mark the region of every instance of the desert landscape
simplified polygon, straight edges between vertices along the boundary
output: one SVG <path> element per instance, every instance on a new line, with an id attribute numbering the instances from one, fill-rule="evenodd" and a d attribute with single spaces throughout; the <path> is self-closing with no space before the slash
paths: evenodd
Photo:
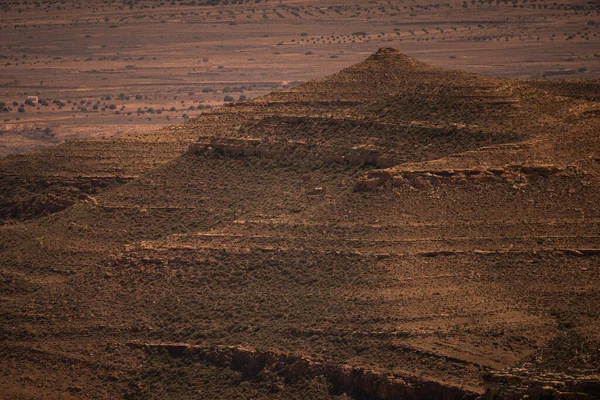
<path id="1" fill-rule="evenodd" d="M 5 2 L 0 12 L 4 125 L 0 169 L 0 399 L 232 399 L 600 399 L 600 111 L 599 4 L 594 2 L 494 1 L 427 3 L 418 1 L 326 2 L 252 1 Z"/>
<path id="2" fill-rule="evenodd" d="M 331 74 L 360 61 L 381 47 L 401 48 L 404 53 L 430 64 L 493 76 L 547 80 L 600 77 L 600 26 L 598 4 L 590 1 L 449 1 L 445 2 L 401 1 L 336 2 L 259 0 L 255 1 L 103 1 L 8 1 L 0 3 L 0 155 L 40 149 L 71 139 L 114 136 L 123 133 L 149 131 L 176 124 L 226 102 L 250 99 Z M 598 92 L 598 82 L 588 93 L 593 96 Z"/>

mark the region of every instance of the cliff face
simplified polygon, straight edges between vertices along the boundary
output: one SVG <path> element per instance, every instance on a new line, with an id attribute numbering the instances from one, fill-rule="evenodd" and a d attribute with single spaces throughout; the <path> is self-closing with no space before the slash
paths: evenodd
<path id="1" fill-rule="evenodd" d="M 191 359 L 197 362 L 208 362 L 219 367 L 228 368 L 241 372 L 246 379 L 267 379 L 273 384 L 283 385 L 292 381 L 307 380 L 322 377 L 329 382 L 334 393 L 349 393 L 356 397 L 383 400 L 406 399 L 428 399 L 459 400 L 478 399 L 501 400 L 521 399 L 525 396 L 531 399 L 593 399 L 600 396 L 600 377 L 596 375 L 571 375 L 563 373 L 552 373 L 528 370 L 527 363 L 525 368 L 513 368 L 502 371 L 486 373 L 484 377 L 484 394 L 450 385 L 409 375 L 400 376 L 387 372 L 358 368 L 344 365 L 338 366 L 320 363 L 304 356 L 230 346 L 207 347 L 173 343 L 152 344 L 130 343 L 131 347 L 144 349 L 150 358 L 165 351 L 170 357 Z"/>
<path id="2" fill-rule="evenodd" d="M 261 378 L 261 375 L 276 376 L 280 383 L 305 379 L 311 379 L 322 376 L 329 382 L 334 393 L 348 393 L 354 396 L 382 400 L 405 399 L 415 399 L 466 400 L 479 398 L 480 394 L 469 390 L 412 376 L 398 376 L 389 373 L 348 366 L 338 366 L 323 364 L 302 356 L 279 353 L 272 351 L 260 351 L 238 347 L 215 347 L 209 348 L 184 344 L 139 344 L 133 343 L 129 346 L 144 348 L 150 354 L 165 351 L 172 357 L 190 357 L 209 362 L 220 367 L 230 368 L 240 372 L 247 378 Z"/>

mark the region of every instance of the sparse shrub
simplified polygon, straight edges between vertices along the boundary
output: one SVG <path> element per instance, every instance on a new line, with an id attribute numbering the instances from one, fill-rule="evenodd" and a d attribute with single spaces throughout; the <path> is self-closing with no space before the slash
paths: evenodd
<path id="1" fill-rule="evenodd" d="M 238 101 L 245 101 L 247 100 L 247 96 L 243 95 L 240 95 L 238 99 Z"/>
<path id="2" fill-rule="evenodd" d="M 224 97 L 224 102 L 233 102 L 234 100 L 234 98 L 232 96 L 228 95 Z"/>

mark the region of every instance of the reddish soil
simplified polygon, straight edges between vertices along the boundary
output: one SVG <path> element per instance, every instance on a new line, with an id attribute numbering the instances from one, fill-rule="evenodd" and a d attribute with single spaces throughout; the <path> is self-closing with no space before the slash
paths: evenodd
<path id="1" fill-rule="evenodd" d="M 184 124 L 158 131 L 71 142 L 29 155 L 12 155 L 0 160 L 1 197 L 0 258 L 0 392 L 7 398 L 425 398 L 513 398 L 517 396 L 594 398 L 598 396 L 600 293 L 600 188 L 600 102 L 555 93 L 591 93 L 585 80 L 549 88 L 536 82 L 492 77 L 431 66 L 387 47 L 363 61 L 334 75 L 252 100 L 210 110 Z"/>

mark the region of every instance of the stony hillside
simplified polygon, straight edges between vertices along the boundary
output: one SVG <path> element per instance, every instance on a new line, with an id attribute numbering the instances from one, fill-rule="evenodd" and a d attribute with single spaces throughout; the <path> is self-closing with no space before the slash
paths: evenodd
<path id="1" fill-rule="evenodd" d="M 499 398 L 594 398 L 600 396 L 600 312 L 600 181 L 600 103 L 566 96 L 527 82 L 493 78 L 429 67 L 392 49 L 382 49 L 363 62 L 328 77 L 258 99 L 213 110 L 182 125 L 156 133 L 65 144 L 54 149 L 0 160 L 0 176 L 5 186 L 0 205 L 5 223 L 0 229 L 0 370 L 4 371 L 0 391 L 8 398 L 339 398 Z"/>

